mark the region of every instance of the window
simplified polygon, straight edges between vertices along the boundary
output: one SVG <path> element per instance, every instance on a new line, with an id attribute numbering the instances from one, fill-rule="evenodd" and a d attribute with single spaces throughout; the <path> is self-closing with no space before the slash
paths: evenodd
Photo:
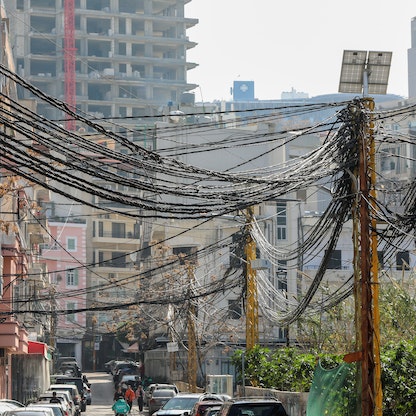
<path id="1" fill-rule="evenodd" d="M 77 242 L 76 238 L 70 237 L 68 237 L 67 240 L 67 251 L 76 251 L 77 249 Z"/>
<path id="2" fill-rule="evenodd" d="M 113 267 L 124 268 L 126 267 L 126 256 L 127 254 L 123 252 L 112 252 L 111 255 L 111 264 L 107 264 L 107 266 Z"/>
<path id="3" fill-rule="evenodd" d="M 341 260 L 341 250 L 332 250 L 328 263 L 327 268 L 330 269 L 335 269 L 339 270 L 342 269 Z M 325 254 L 327 253 L 326 251 Z"/>
<path id="4" fill-rule="evenodd" d="M 125 223 L 114 223 L 116 222 L 112 223 L 112 237 L 115 238 L 125 238 L 126 236 Z"/>
<path id="5" fill-rule="evenodd" d="M 72 323 L 76 322 L 76 314 L 74 313 L 68 313 L 66 316 L 66 320 L 67 322 Z M 76 303 L 72 302 L 67 302 L 66 307 L 66 308 L 68 311 L 72 311 L 76 309 Z"/>
<path id="6" fill-rule="evenodd" d="M 104 225 L 102 221 L 101 220 L 98 224 L 98 235 L 99 237 L 103 237 L 104 235 Z"/>
<path id="7" fill-rule="evenodd" d="M 69 286 L 77 286 L 78 284 L 78 270 L 76 269 L 67 269 L 66 272 L 66 285 Z"/>
<path id="8" fill-rule="evenodd" d="M 238 299 L 234 299 L 232 300 L 228 300 L 228 314 L 230 319 L 240 319 L 241 317 L 241 305 L 239 300 Z"/>
<path id="9" fill-rule="evenodd" d="M 409 252 L 407 251 L 403 251 L 405 252 L 398 252 L 396 255 L 396 270 L 410 270 L 410 266 L 409 262 L 410 262 L 409 256 Z"/>
<path id="10" fill-rule="evenodd" d="M 174 247 L 173 250 L 173 254 L 178 256 L 180 261 L 180 264 L 184 265 L 187 261 L 191 263 L 191 264 L 195 264 L 197 260 L 197 256 L 196 254 L 197 248 L 195 247 Z"/>
<path id="11" fill-rule="evenodd" d="M 378 258 L 379 268 L 382 269 L 384 268 L 384 251 L 378 251 L 377 254 L 378 254 Z"/>
<path id="12" fill-rule="evenodd" d="M 277 216 L 276 220 L 277 226 L 277 240 L 286 240 L 287 238 L 287 215 L 286 202 L 279 202 L 276 204 Z"/>

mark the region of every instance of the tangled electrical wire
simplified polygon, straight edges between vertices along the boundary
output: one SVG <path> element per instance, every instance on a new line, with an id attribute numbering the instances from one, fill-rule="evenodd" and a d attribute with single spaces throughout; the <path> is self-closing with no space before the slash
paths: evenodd
<path id="1" fill-rule="evenodd" d="M 291 308 L 279 311 L 281 295 L 273 290 L 265 277 L 259 272 L 259 296 L 264 313 L 280 324 L 292 323 L 314 306 L 312 301 L 321 283 L 343 227 L 349 217 L 357 192 L 353 173 L 358 163 L 357 139 L 368 115 L 359 100 L 336 104 L 317 104 L 271 109 L 267 115 L 251 116 L 245 122 L 278 123 L 291 116 L 296 117 L 325 109 L 341 109 L 327 119 L 295 129 L 285 129 L 248 134 L 240 131 L 217 138 L 217 122 L 207 122 L 185 129 L 181 126 L 156 126 L 149 131 L 153 140 L 159 140 L 166 145 L 156 151 L 137 144 L 140 140 L 128 140 L 125 135 L 106 129 L 100 121 L 68 107 L 65 103 L 47 95 L 5 67 L 0 64 L 0 74 L 28 91 L 34 96 L 75 119 L 94 133 L 83 134 L 67 130 L 62 126 L 35 113 L 7 95 L 0 93 L 5 105 L 0 107 L 0 148 L 3 166 L 10 172 L 74 201 L 100 210 L 137 218 L 186 219 L 208 220 L 240 211 L 252 206 L 277 199 L 327 181 L 332 183 L 332 199 L 324 213 L 298 245 L 281 253 L 271 246 L 258 226 L 254 226 L 252 235 L 264 254 L 270 258 L 276 267 L 280 258 L 291 261 L 302 258 L 304 263 L 322 248 L 322 241 L 326 241 L 326 250 L 315 276 L 305 295 L 298 302 L 291 302 Z M 414 232 L 416 186 L 411 182 L 403 187 L 400 212 L 390 209 L 389 205 L 376 201 L 377 210 L 371 214 L 388 226 L 378 235 L 390 257 Z M 236 163 L 217 170 L 185 162 L 186 158 L 198 161 L 197 156 L 208 152 L 241 151 L 243 156 L 249 148 L 259 149 L 255 154 Z M 129 307 L 134 304 L 179 304 L 189 297 L 189 292 L 159 293 L 155 291 L 152 297 L 138 299 L 119 305 L 100 303 L 95 310 L 110 310 Z M 313 151 L 288 159 L 278 156 L 289 142 L 313 135 L 325 135 L 326 139 Z M 242 285 L 241 279 L 228 279 L 229 275 L 193 293 L 197 299 Z M 330 308 L 350 295 L 352 285 L 350 281 L 318 304 L 320 310 Z M 409 117 L 415 113 L 414 105 L 402 109 L 375 113 L 378 125 L 390 120 Z M 415 144 L 412 135 L 394 134 L 381 126 L 377 133 L 385 142 Z M 114 281 L 104 285 L 89 287 L 88 292 L 114 287 Z M 148 274 L 143 276 L 132 276 L 118 284 L 123 285 L 138 278 L 145 279 Z M 83 311 L 61 309 L 56 313 L 67 314 Z M 200 136 L 190 144 L 188 136 Z M 140 131 L 132 132 L 140 138 Z M 164 268 L 175 267 L 168 263 Z M 75 195 L 74 189 L 82 192 Z M 123 186 L 128 192 L 119 189 Z"/>

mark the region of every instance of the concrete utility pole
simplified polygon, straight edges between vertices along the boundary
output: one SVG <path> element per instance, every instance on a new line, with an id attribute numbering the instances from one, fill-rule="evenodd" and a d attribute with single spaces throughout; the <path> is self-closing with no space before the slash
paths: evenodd
<path id="1" fill-rule="evenodd" d="M 195 309 L 194 300 L 191 295 L 189 298 L 188 315 L 188 376 L 189 392 L 196 392 L 197 384 L 197 364 L 196 341 L 195 318 Z M 194 274 L 193 265 L 189 263 L 187 267 L 188 269 L 188 276 L 189 292 L 190 296 L 193 292 L 194 280 Z"/>
<path id="2" fill-rule="evenodd" d="M 253 208 L 247 208 L 246 221 L 246 244 L 245 248 L 246 258 L 246 282 L 247 288 L 246 311 L 246 346 L 247 350 L 252 349 L 258 342 L 259 337 L 258 328 L 258 302 L 257 291 L 256 272 L 252 266 L 252 261 L 256 259 L 256 245 L 251 236 L 250 231 L 253 219 Z"/>

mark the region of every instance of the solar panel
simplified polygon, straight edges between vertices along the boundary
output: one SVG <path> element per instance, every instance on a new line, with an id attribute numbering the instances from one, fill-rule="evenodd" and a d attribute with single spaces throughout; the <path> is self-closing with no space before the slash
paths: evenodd
<path id="1" fill-rule="evenodd" d="M 339 87 L 339 92 L 350 93 L 386 94 L 391 63 L 392 52 L 370 51 L 371 52 L 356 50 L 344 50 Z M 368 87 L 368 91 L 364 90 Z"/>

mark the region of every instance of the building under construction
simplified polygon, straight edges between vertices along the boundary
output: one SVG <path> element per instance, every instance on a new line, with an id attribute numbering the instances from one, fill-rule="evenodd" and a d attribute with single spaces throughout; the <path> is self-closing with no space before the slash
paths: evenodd
<path id="1" fill-rule="evenodd" d="M 30 83 L 44 92 L 97 119 L 118 118 L 134 118 L 134 124 L 141 123 L 140 117 L 146 117 L 146 121 L 170 109 L 177 109 L 182 102 L 189 103 L 194 95 L 187 93 L 197 87 L 187 83 L 187 71 L 197 65 L 186 61 L 186 51 L 196 45 L 187 38 L 186 30 L 198 23 L 197 19 L 185 18 L 184 7 L 189 0 L 7 0 L 5 4 L 10 21 L 17 72 Z M 46 103 L 40 103 L 37 112 L 52 120 L 60 120 L 62 116 L 59 111 Z M 66 120 L 67 126 L 71 131 L 76 128 L 74 121 Z M 30 98 L 30 92 L 24 91 L 24 98 Z"/>

